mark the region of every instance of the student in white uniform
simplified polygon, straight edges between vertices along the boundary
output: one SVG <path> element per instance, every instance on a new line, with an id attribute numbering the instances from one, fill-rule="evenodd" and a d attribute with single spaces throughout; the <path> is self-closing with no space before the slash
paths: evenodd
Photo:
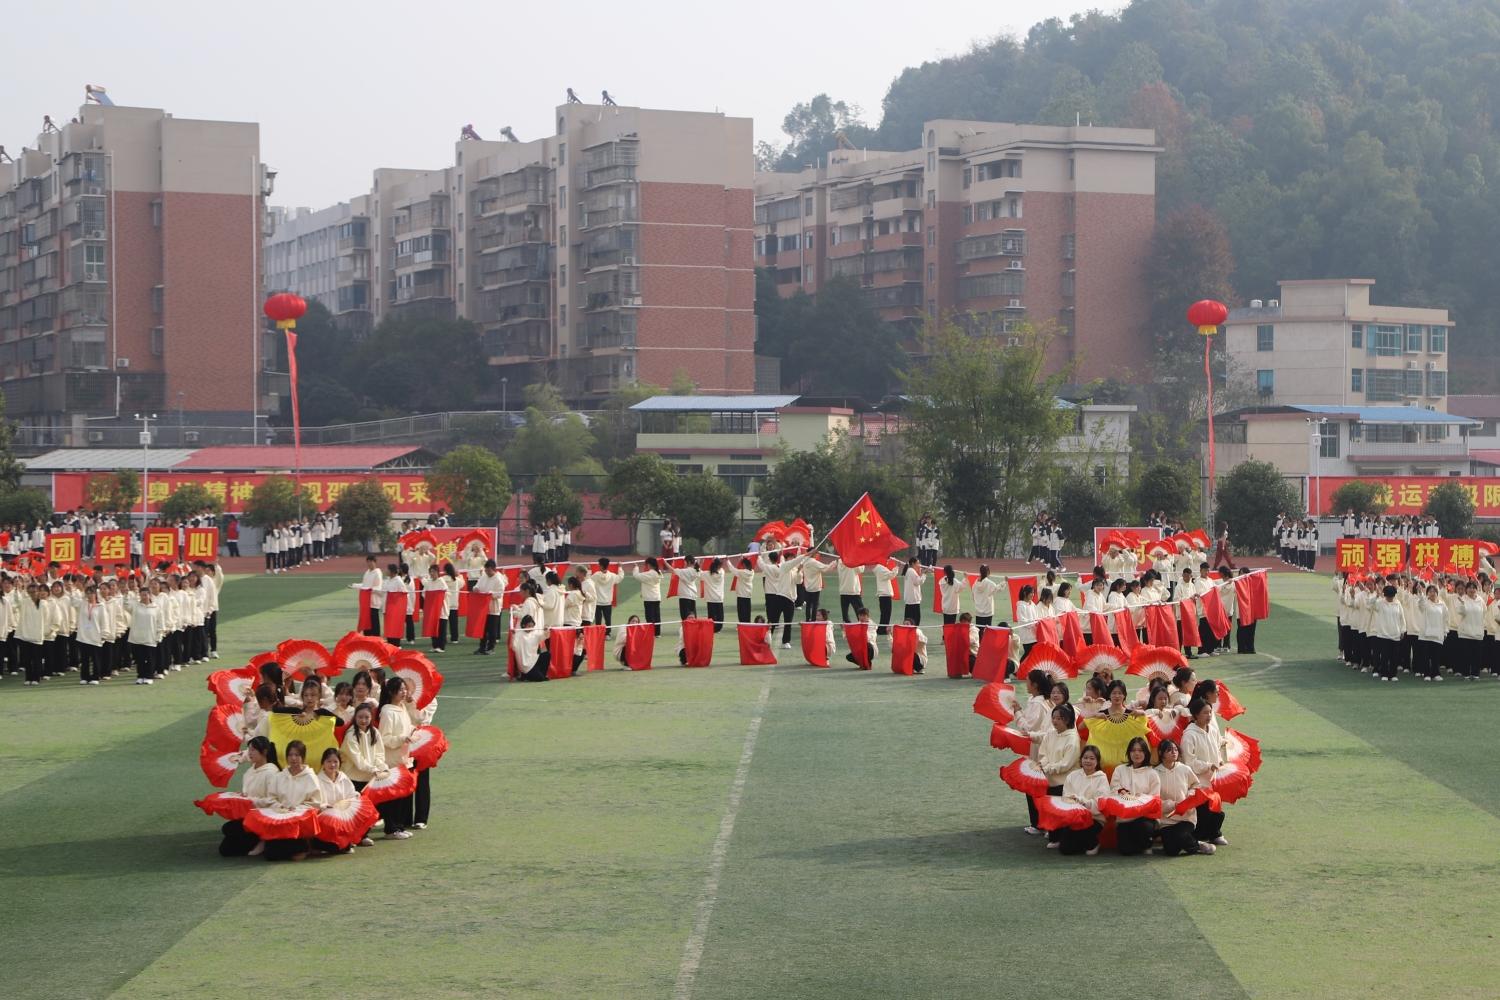
<path id="1" fill-rule="evenodd" d="M 597 569 L 589 575 L 595 590 L 595 611 L 593 619 L 594 623 L 612 626 L 612 611 L 615 599 L 615 589 L 623 579 L 622 574 L 612 568 L 610 558 L 599 558 L 597 565 Z"/>

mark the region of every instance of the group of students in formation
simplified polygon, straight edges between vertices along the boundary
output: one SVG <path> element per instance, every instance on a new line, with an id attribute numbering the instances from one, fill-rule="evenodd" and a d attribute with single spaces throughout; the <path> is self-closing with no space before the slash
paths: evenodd
<path id="1" fill-rule="evenodd" d="M 913 547 L 920 564 L 930 569 L 936 567 L 941 551 L 940 529 L 936 520 L 929 514 L 924 513 L 917 523 L 914 534 Z"/>
<path id="2" fill-rule="evenodd" d="M 99 533 L 120 530 L 130 530 L 130 569 L 140 568 L 143 558 L 142 531 L 132 527 L 130 514 L 103 512 L 80 508 L 55 513 L 49 520 L 34 523 L 31 527 L 21 524 L 13 524 L 0 527 L 0 556 L 8 564 L 25 554 L 42 554 L 46 553 L 48 536 L 55 534 L 78 534 L 83 560 L 94 558 L 96 538 Z M 186 528 L 213 527 L 218 525 L 218 517 L 209 510 L 174 522 L 156 521 L 151 527 L 175 527 L 178 532 L 178 550 L 183 550 Z M 231 545 L 230 555 L 238 555 L 237 545 Z"/>
<path id="3" fill-rule="evenodd" d="M 1061 553 L 1065 538 L 1060 523 L 1046 511 L 1042 510 L 1030 526 L 1030 547 L 1026 561 L 1028 565 L 1036 561 L 1055 571 L 1060 571 L 1064 568 L 1061 558 Z"/>
<path id="4" fill-rule="evenodd" d="M 339 515 L 334 510 L 298 521 L 278 523 L 266 530 L 261 543 L 265 561 L 265 571 L 267 575 L 283 573 L 302 565 L 322 562 L 339 555 L 341 528 Z"/>
<path id="5" fill-rule="evenodd" d="M 1368 515 L 1357 515 L 1351 510 L 1346 510 L 1341 520 L 1341 532 L 1343 538 L 1397 539 L 1408 541 L 1418 538 L 1440 538 L 1440 528 L 1435 518 L 1423 515 L 1406 515 L 1383 517 Z"/>
<path id="6" fill-rule="evenodd" d="M 77 672 L 80 686 L 98 686 L 134 667 L 136 685 L 149 685 L 187 666 L 217 658 L 217 620 L 224 573 L 219 564 L 200 561 L 191 565 L 162 563 L 148 574 L 141 570 L 109 572 L 97 564 L 89 572 L 65 573 L 57 563 L 49 564 L 45 573 L 30 577 L 16 574 L 0 577 L 0 676 L 21 675 L 27 687 Z"/>
<path id="7" fill-rule="evenodd" d="M 1170 678 L 1154 677 L 1132 697 L 1123 680 L 1114 678 L 1112 669 L 1102 667 L 1086 680 L 1083 698 L 1073 704 L 1067 682 L 1035 669 L 1026 676 L 1027 702 L 1009 725 L 1030 742 L 1029 759 L 1045 779 L 1045 794 L 1089 809 L 1092 822 L 1081 826 L 1047 825 L 1038 813 L 1039 792 L 1026 794 L 1029 821 L 1024 833 L 1046 838 L 1046 847 L 1067 855 L 1097 855 L 1106 818 L 1100 802 L 1110 797 L 1127 805 L 1156 797 L 1160 800 L 1159 817 L 1119 818 L 1115 824 L 1115 847 L 1121 855 L 1160 853 L 1167 856 L 1210 855 L 1229 843 L 1223 834 L 1224 812 L 1202 805 L 1178 811 L 1181 804 L 1207 795 L 1218 771 L 1230 761 L 1229 742 L 1220 720 L 1220 687 L 1214 680 L 1198 678 L 1191 667 L 1178 667 Z M 1040 825 L 1057 826 L 1045 832 Z"/>
<path id="8" fill-rule="evenodd" d="M 1314 571 L 1319 551 L 1319 524 L 1313 519 L 1289 517 L 1279 513 L 1273 529 L 1279 558 L 1286 564 L 1307 572 Z"/>
<path id="9" fill-rule="evenodd" d="M 571 524 L 565 515 L 559 515 L 533 525 L 531 547 L 533 557 L 540 557 L 544 563 L 565 562 L 569 560 L 573 541 Z"/>
<path id="10" fill-rule="evenodd" d="M 299 682 L 278 662 L 261 663 L 252 695 L 245 701 L 239 724 L 243 742 L 241 752 L 229 759 L 232 766 L 247 761 L 251 767 L 243 774 L 240 795 L 256 808 L 295 812 L 310 807 L 321 814 L 349 815 L 368 785 L 391 783 L 399 769 L 414 770 L 413 750 L 419 727 L 430 726 L 437 709 L 436 697 L 419 709 L 407 681 L 377 666 L 354 673 L 351 680 L 333 684 L 313 673 Z M 300 860 L 311 854 L 349 854 L 357 847 L 373 847 L 372 830 L 379 821 L 385 839 L 404 840 L 427 828 L 431 813 L 430 769 L 415 770 L 415 783 L 409 793 L 374 803 L 374 810 L 341 845 L 310 836 L 260 837 L 240 819 L 230 819 L 221 826 L 221 856 L 263 856 L 269 860 Z M 290 716 L 303 727 L 320 717 L 336 719 L 339 745 L 325 748 L 317 761 L 307 760 L 307 746 L 300 740 L 289 741 L 280 755 L 270 737 L 270 718 L 277 713 Z"/>
<path id="11" fill-rule="evenodd" d="M 1426 682 L 1442 682 L 1446 676 L 1473 681 L 1484 675 L 1500 677 L 1497 639 L 1500 635 L 1500 603 L 1496 603 L 1495 570 L 1488 558 L 1483 558 L 1477 576 L 1441 575 L 1428 580 L 1408 574 L 1374 575 L 1341 574 L 1335 578 L 1339 657 L 1345 664 L 1384 682 L 1396 682 L 1403 673 Z"/>

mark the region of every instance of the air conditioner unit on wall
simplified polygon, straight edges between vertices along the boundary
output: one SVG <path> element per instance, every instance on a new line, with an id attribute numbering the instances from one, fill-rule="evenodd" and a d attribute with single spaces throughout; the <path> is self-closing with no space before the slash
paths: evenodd
<path id="1" fill-rule="evenodd" d="M 1024 266 L 1022 261 L 1017 260 L 1013 260 L 1008 263 L 1008 269 L 1013 270 L 1022 270 Z"/>
<path id="2" fill-rule="evenodd" d="M 126 357 L 117 357 L 115 364 L 117 369 L 130 369 L 130 359 Z"/>
<path id="3" fill-rule="evenodd" d="M 621 264 L 625 266 L 634 266 L 636 262 L 635 255 L 622 255 L 621 260 Z"/>
<path id="4" fill-rule="evenodd" d="M 1018 298 L 1013 298 L 1009 300 L 1009 308 L 1022 308 L 1022 300 Z"/>

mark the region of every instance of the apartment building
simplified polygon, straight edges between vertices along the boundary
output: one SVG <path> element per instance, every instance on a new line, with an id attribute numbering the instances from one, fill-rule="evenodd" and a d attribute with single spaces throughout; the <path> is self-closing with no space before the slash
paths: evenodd
<path id="1" fill-rule="evenodd" d="M 315 299 L 333 314 L 336 324 L 363 338 L 373 326 L 373 311 L 370 213 L 368 196 L 361 196 L 315 212 L 306 208 L 272 208 L 268 217 L 264 258 L 264 285 L 266 294 L 293 289 L 310 301 Z"/>
<path id="2" fill-rule="evenodd" d="M 435 170 L 376 169 L 367 202 L 372 320 L 395 316 L 469 319 L 479 327 L 497 398 L 502 378 L 519 386 L 545 378 L 558 382 L 570 400 L 586 405 L 633 381 L 665 385 L 684 374 L 706 393 L 749 393 L 755 386 L 752 237 L 753 169 L 751 121 L 718 114 L 568 103 L 555 109 L 556 133 L 529 141 L 465 138 L 456 143 L 453 165 Z M 326 294 L 327 267 L 296 277 L 298 293 Z"/>
<path id="3" fill-rule="evenodd" d="M 1142 360 L 1149 357 L 1144 261 L 1154 229 L 1156 156 L 1161 152 L 1151 130 L 936 120 L 924 123 L 919 148 L 899 152 L 839 149 L 817 166 L 795 173 L 761 173 L 756 180 L 756 264 L 771 269 L 783 295 L 800 289 L 814 294 L 831 277 L 857 280 L 884 318 L 915 333 L 928 316 L 945 316 L 1002 333 L 1021 322 L 1056 325 L 1052 365 L 1075 364 L 1079 381 L 1102 377 L 1149 379 Z"/>
<path id="4" fill-rule="evenodd" d="M 85 104 L 73 120 L 45 131 L 0 166 L 0 388 L 5 394 L 7 415 L 38 441 L 86 444 L 89 417 L 130 419 L 132 412 L 174 410 L 198 422 L 250 426 L 257 415 L 277 406 L 277 377 L 263 372 L 260 265 L 264 200 L 274 176 L 260 160 L 257 124 L 181 119 L 158 109 Z"/>
<path id="5" fill-rule="evenodd" d="M 1447 310 L 1374 304 L 1370 301 L 1374 280 L 1353 278 L 1279 281 L 1280 299 L 1252 300 L 1247 308 L 1233 310 L 1225 326 L 1225 345 L 1229 362 L 1229 377 L 1254 392 L 1261 405 L 1318 404 L 1355 406 L 1376 404 L 1418 406 L 1437 411 L 1447 410 L 1447 357 L 1453 326 Z"/>

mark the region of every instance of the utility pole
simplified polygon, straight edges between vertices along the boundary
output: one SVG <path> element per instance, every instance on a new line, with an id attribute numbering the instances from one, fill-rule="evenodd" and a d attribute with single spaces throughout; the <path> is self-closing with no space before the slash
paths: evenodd
<path id="1" fill-rule="evenodd" d="M 149 450 L 152 440 L 150 421 L 156 419 L 157 415 L 153 413 L 149 414 L 136 413 L 133 418 L 142 422 L 142 429 L 139 435 L 139 442 L 143 450 L 141 514 L 142 518 L 142 531 L 149 520 L 148 511 L 149 481 Z"/>

